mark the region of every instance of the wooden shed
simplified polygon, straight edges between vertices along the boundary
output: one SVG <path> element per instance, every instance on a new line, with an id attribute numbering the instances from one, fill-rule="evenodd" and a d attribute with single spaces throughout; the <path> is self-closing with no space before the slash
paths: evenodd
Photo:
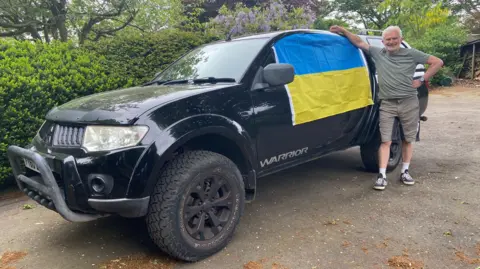
<path id="1" fill-rule="evenodd" d="M 480 39 L 475 39 L 465 44 L 460 47 L 460 56 L 463 57 L 463 67 L 456 76 L 460 77 L 461 73 L 465 78 L 475 79 L 479 79 L 480 75 L 480 58 L 478 55 L 480 52 Z"/>

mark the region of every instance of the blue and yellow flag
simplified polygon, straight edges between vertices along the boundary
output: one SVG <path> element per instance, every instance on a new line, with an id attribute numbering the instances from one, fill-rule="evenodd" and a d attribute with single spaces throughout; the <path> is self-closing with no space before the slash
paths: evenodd
<path id="1" fill-rule="evenodd" d="M 295 70 L 295 76 L 294 81 L 286 85 L 290 100 L 293 125 L 305 123 L 368 106 L 373 104 L 368 68 L 364 57 L 360 50 L 354 46 L 346 38 L 326 32 L 324 33 L 304 33 L 290 35 L 278 41 L 274 46 L 278 63 L 292 64 Z"/>

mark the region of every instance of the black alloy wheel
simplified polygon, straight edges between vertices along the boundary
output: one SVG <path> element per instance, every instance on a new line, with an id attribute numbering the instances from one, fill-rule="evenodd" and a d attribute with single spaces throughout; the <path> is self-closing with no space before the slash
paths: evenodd
<path id="1" fill-rule="evenodd" d="M 215 175 L 206 179 L 199 178 L 193 185 L 184 203 L 184 222 L 188 233 L 193 239 L 201 241 L 210 240 L 220 233 L 226 224 L 231 220 L 234 215 L 235 197 L 230 186 L 228 186 L 227 181 L 220 175 Z"/>
<path id="2" fill-rule="evenodd" d="M 222 250 L 229 242 L 233 236 L 244 210 L 245 192 L 243 178 L 237 166 L 231 160 L 224 156 L 213 152 L 205 151 L 190 151 L 179 155 L 164 167 L 152 193 L 146 219 L 149 235 L 157 246 L 172 257 L 186 261 L 198 261 L 208 257 Z"/>

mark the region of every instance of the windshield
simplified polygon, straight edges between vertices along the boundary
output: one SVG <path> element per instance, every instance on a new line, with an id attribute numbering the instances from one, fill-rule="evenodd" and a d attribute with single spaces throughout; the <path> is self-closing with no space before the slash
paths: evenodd
<path id="1" fill-rule="evenodd" d="M 266 39 L 246 39 L 248 40 L 233 41 L 203 46 L 193 50 L 173 64 L 159 75 L 154 81 L 158 81 L 203 78 L 207 77 L 224 78 L 233 78 L 238 83 L 248 67 L 268 40 Z"/>

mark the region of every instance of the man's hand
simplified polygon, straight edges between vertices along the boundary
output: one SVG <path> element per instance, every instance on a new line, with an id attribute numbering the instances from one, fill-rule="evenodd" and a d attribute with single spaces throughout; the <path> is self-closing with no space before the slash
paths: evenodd
<path id="1" fill-rule="evenodd" d="M 365 42 L 358 36 L 357 35 L 353 34 L 344 28 L 343 27 L 336 25 L 334 25 L 330 27 L 330 31 L 333 33 L 341 34 L 346 37 L 347 37 L 350 42 L 357 47 L 364 50 L 364 51 L 369 51 L 369 44 Z"/>
<path id="2" fill-rule="evenodd" d="M 343 27 L 335 25 L 334 25 L 330 27 L 330 31 L 334 33 L 340 34 L 344 34 L 345 33 L 345 29 Z"/>
<path id="3" fill-rule="evenodd" d="M 412 85 L 412 87 L 416 89 L 417 88 L 419 88 L 422 84 L 422 82 L 421 81 L 417 79 L 418 80 L 413 80 Z"/>

